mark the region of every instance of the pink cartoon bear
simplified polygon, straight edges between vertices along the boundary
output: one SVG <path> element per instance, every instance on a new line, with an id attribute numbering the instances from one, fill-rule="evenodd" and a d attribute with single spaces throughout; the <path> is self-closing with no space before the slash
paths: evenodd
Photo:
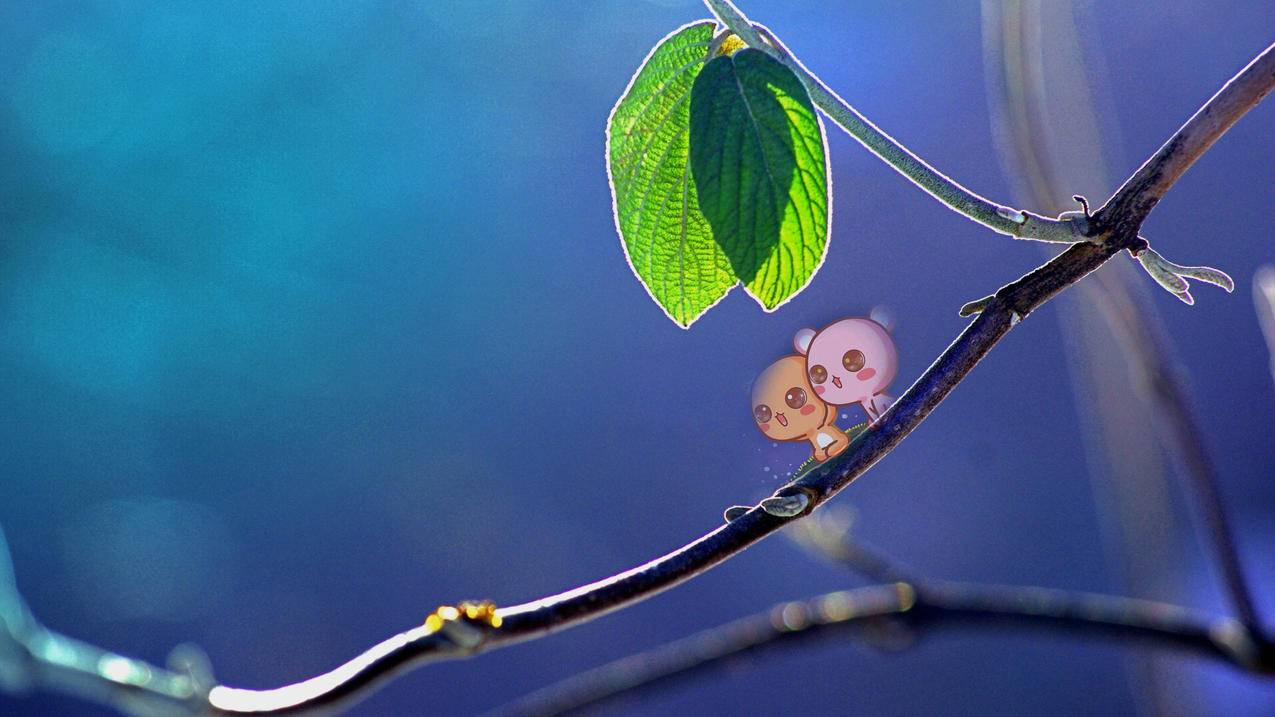
<path id="1" fill-rule="evenodd" d="M 819 331 L 803 328 L 794 336 L 794 346 L 799 353 L 805 355 L 808 375 L 815 391 L 823 401 L 839 406 L 858 403 L 863 407 L 870 421 L 875 421 L 889 406 L 893 399 L 883 393 L 898 373 L 898 356 L 896 346 L 885 328 L 873 320 L 865 318 L 846 318 L 833 323 Z"/>

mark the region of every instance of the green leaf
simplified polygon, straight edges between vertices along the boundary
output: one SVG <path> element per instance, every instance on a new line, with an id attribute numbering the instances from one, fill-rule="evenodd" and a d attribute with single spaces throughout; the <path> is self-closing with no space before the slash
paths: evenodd
<path id="1" fill-rule="evenodd" d="M 768 312 L 775 309 L 804 288 L 824 261 L 829 226 L 829 187 L 823 128 L 802 82 L 788 67 L 761 51 L 749 48 L 710 60 L 696 79 L 692 92 L 690 126 L 692 171 L 701 209 L 712 227 L 713 233 L 745 288 Z"/>
<path id="2" fill-rule="evenodd" d="M 608 174 L 613 195 L 615 219 L 628 262 L 650 295 L 676 323 L 686 328 L 738 283 L 729 261 L 713 237 L 711 227 L 700 210 L 696 188 L 691 178 L 689 120 L 692 87 L 706 60 L 715 25 L 712 21 L 699 21 L 676 30 L 657 45 L 637 71 L 610 116 L 607 127 Z"/>

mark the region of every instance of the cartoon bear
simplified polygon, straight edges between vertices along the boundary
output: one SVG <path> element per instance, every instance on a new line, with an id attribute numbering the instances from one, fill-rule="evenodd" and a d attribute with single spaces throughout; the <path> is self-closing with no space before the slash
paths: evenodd
<path id="1" fill-rule="evenodd" d="M 833 323 L 819 331 L 804 328 L 795 333 L 794 344 L 796 350 L 806 357 L 807 373 L 815 391 L 823 401 L 839 406 L 858 403 L 863 407 L 870 421 L 874 421 L 892 404 L 892 399 L 883 393 L 898 373 L 898 354 L 894 343 L 885 328 L 873 320 L 865 318 L 846 318 Z"/>
<path id="2" fill-rule="evenodd" d="M 848 437 L 835 426 L 836 408 L 821 400 L 807 378 L 806 363 L 801 355 L 784 356 L 765 369 L 754 384 L 752 395 L 753 415 L 760 431 L 774 441 L 810 441 L 815 461 L 824 461 L 844 451 L 850 442 Z"/>

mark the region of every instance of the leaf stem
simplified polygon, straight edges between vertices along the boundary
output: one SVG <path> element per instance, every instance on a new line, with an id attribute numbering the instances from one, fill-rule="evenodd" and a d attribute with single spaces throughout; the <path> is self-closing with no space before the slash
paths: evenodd
<path id="1" fill-rule="evenodd" d="M 126 714 L 147 717 L 172 714 L 193 715 L 206 706 L 200 675 L 165 669 L 113 653 L 48 629 L 33 616 L 18 592 L 4 536 L 0 530 L 0 689 L 10 690 L 33 686 L 70 693 L 84 699 L 113 707 Z"/>
<path id="2" fill-rule="evenodd" d="M 704 0 L 705 4 L 723 24 L 750 46 L 767 52 L 791 68 L 805 84 L 813 102 L 828 118 L 874 154 L 925 191 L 953 210 L 1000 233 L 1018 238 L 1052 242 L 1071 243 L 1088 240 L 1088 220 L 1079 213 L 1069 213 L 1055 219 L 1001 205 L 971 191 L 924 161 L 870 121 L 811 72 L 772 34 L 753 25 L 730 0 Z"/>

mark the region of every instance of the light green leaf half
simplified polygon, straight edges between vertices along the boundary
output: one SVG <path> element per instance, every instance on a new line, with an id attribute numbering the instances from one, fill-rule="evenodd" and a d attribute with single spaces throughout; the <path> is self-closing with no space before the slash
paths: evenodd
<path id="1" fill-rule="evenodd" d="M 746 290 L 769 312 L 786 302 L 807 285 L 825 258 L 830 218 L 830 187 L 823 130 L 804 85 L 790 69 L 760 50 L 746 49 L 710 60 L 695 81 L 691 103 L 691 164 L 700 207 L 712 226 L 714 235 Z"/>
<path id="2" fill-rule="evenodd" d="M 634 76 L 612 112 L 607 125 L 608 170 L 616 222 L 628 262 L 649 294 L 679 326 L 688 327 L 737 283 L 736 276 L 699 207 L 696 187 L 691 178 L 689 121 L 692 86 L 704 65 L 715 26 L 712 21 L 699 21 L 676 30 L 655 47 Z"/>

